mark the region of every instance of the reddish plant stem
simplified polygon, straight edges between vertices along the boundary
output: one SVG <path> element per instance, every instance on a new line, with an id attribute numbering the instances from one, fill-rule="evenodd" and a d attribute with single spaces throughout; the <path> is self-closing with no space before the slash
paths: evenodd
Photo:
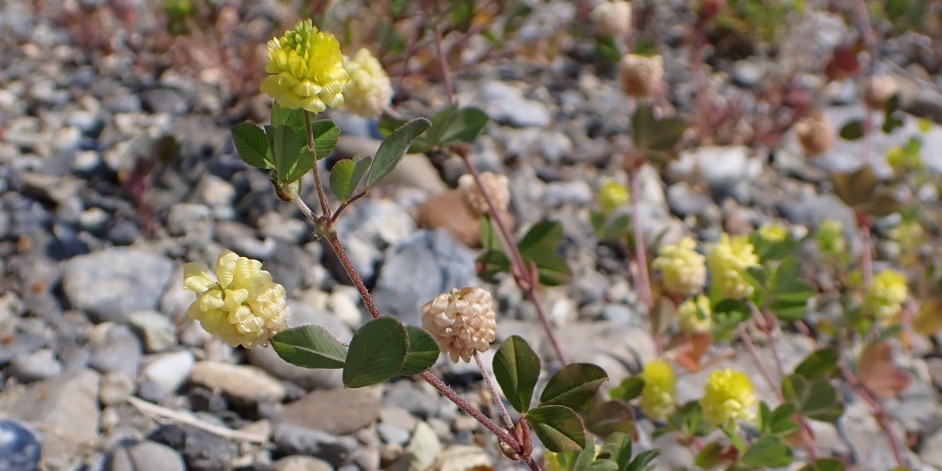
<path id="1" fill-rule="evenodd" d="M 861 213 L 857 213 L 857 220 L 861 241 L 861 268 L 864 288 L 869 287 L 872 279 L 873 271 L 873 261 L 871 233 L 871 223 L 869 215 Z"/>
<path id="2" fill-rule="evenodd" d="M 426 371 L 419 375 L 442 394 L 457 405 L 460 408 L 474 418 L 486 428 L 495 434 L 499 439 L 513 448 L 516 452 L 521 452 L 521 445 L 504 429 L 487 417 L 484 413 L 477 409 L 465 400 L 439 378 Z"/>
<path id="3" fill-rule="evenodd" d="M 330 218 L 331 226 L 335 223 L 343 211 L 347 208 L 353 203 L 367 194 L 368 191 L 364 190 L 350 198 L 348 201 L 342 203 Z"/>
<path id="4" fill-rule="evenodd" d="M 740 324 L 738 329 L 740 337 L 743 341 L 751 358 L 768 386 L 775 394 L 778 399 L 782 402 L 786 402 L 784 397 L 779 388 L 780 382 L 775 382 L 769 370 L 761 360 L 756 347 L 744 325 Z M 799 434 L 805 449 L 811 459 L 815 460 L 819 457 L 813 441 L 813 435 L 806 419 L 800 415 L 796 415 L 798 425 L 800 429 Z M 777 351 L 770 337 L 770 348 L 773 352 L 777 357 Z"/>
<path id="5" fill-rule="evenodd" d="M 449 104 L 454 103 L 454 92 L 452 86 L 450 74 L 450 70 L 447 64 L 447 59 L 443 53 L 442 40 L 442 36 L 440 28 L 436 25 L 434 28 L 434 41 L 436 52 L 438 57 L 446 94 Z"/>
<path id="6" fill-rule="evenodd" d="M 496 404 L 504 424 L 507 428 L 512 430 L 514 428 L 514 424 L 500 397 L 482 360 L 479 353 L 475 350 L 474 357 L 480 371 L 485 381 L 487 387 Z"/>
<path id="7" fill-rule="evenodd" d="M 308 150 L 311 154 L 314 160 L 312 168 L 317 192 L 323 216 L 327 217 L 330 213 L 329 207 L 324 189 L 320 178 L 317 159 L 313 137 L 311 119 L 311 113 L 305 110 L 303 113 L 306 131 Z"/>
<path id="8" fill-rule="evenodd" d="M 631 220 L 634 242 L 634 247 L 637 271 L 637 279 L 642 300 L 646 308 L 650 327 L 650 334 L 655 345 L 658 356 L 663 355 L 664 349 L 661 337 L 658 333 L 655 318 L 655 312 L 646 252 L 640 221 L 640 186 L 639 173 L 644 164 L 640 157 L 630 154 L 625 158 L 629 159 L 628 167 Z"/>
<path id="9" fill-rule="evenodd" d="M 564 365 L 568 363 L 543 306 L 537 291 L 539 280 L 535 270 L 530 267 L 524 260 L 513 240 L 512 235 L 501 216 L 501 212 L 495 205 L 491 196 L 481 181 L 480 175 L 465 152 L 458 152 L 487 204 L 491 218 L 495 222 L 505 252 L 509 254 L 517 283 L 525 292 L 529 300 L 534 307 L 545 331 L 548 339 L 560 364 Z"/>
<path id="10" fill-rule="evenodd" d="M 902 455 L 901 447 L 891 429 L 889 419 L 889 415 L 880 399 L 868 390 L 849 369 L 846 364 L 842 361 L 839 365 L 842 376 L 854 392 L 858 394 L 868 405 L 873 412 L 874 417 L 886 438 L 892 453 L 898 469 L 906 469 L 905 461 Z"/>

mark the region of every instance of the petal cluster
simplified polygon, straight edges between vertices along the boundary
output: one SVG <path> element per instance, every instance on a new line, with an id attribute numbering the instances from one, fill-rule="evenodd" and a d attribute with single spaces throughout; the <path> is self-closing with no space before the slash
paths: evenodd
<path id="1" fill-rule="evenodd" d="M 653 419 L 662 420 L 675 409 L 676 378 L 669 363 L 659 359 L 647 363 L 639 376 L 645 381 L 640 397 L 640 405 L 643 412 Z"/>
<path id="2" fill-rule="evenodd" d="M 894 270 L 884 270 L 873 277 L 864 298 L 863 307 L 865 313 L 879 320 L 889 320 L 902 310 L 902 306 L 908 295 L 907 281 L 904 275 Z"/>
<path id="3" fill-rule="evenodd" d="M 705 257 L 696 251 L 696 243 L 692 238 L 686 237 L 676 244 L 661 245 L 652 267 L 660 272 L 662 283 L 666 291 L 680 295 L 691 295 L 701 291 L 706 281 L 706 273 Z"/>
<path id="4" fill-rule="evenodd" d="M 616 38 L 625 36 L 630 32 L 632 25 L 632 8 L 629 2 L 621 0 L 614 0 L 612 1 L 604 1 L 600 3 L 592 10 L 591 17 L 599 34 Z"/>
<path id="5" fill-rule="evenodd" d="M 728 369 L 714 370 L 708 377 L 703 397 L 700 401 L 706 420 L 716 426 L 734 428 L 736 420 L 751 421 L 755 418 L 755 412 L 756 400 L 752 383 L 746 374 Z"/>
<path id="6" fill-rule="evenodd" d="M 268 59 L 265 70 L 268 75 L 261 84 L 261 90 L 283 106 L 292 109 L 302 108 L 311 112 L 318 113 L 324 111 L 328 106 L 336 107 L 344 104 L 344 91 L 349 77 L 343 66 L 343 58 L 338 40 L 331 34 L 319 31 L 310 20 L 299 21 L 294 29 L 286 31 L 282 37 L 273 38 L 267 45 Z"/>
<path id="7" fill-rule="evenodd" d="M 261 269 L 261 262 L 240 256 L 230 251 L 224 251 L 218 258 L 215 265 L 215 280 L 211 277 L 208 267 L 201 263 L 187 263 L 184 269 L 184 288 L 196 293 L 197 299 L 188 307 L 187 315 L 200 323 L 207 332 L 217 336 L 231 346 L 241 345 L 247 348 L 261 345 L 266 347 L 270 338 L 287 327 L 288 311 L 285 288 L 281 285 L 273 282 L 270 273 Z"/>
<path id="8" fill-rule="evenodd" d="M 623 89 L 627 95 L 636 98 L 647 98 L 652 96 L 657 90 L 662 80 L 664 72 L 663 58 L 659 56 L 645 56 L 633 54 L 624 55 L 619 64 L 619 78 Z"/>
<path id="9" fill-rule="evenodd" d="M 506 213 L 509 207 L 510 199 L 510 192 L 507 176 L 490 172 L 482 172 L 479 176 L 482 185 L 485 189 L 490 197 L 492 202 L 500 213 Z M 476 216 L 479 216 L 491 213 L 487 203 L 476 182 L 471 174 L 466 174 L 459 178 L 458 188 L 464 201 Z"/>
<path id="10" fill-rule="evenodd" d="M 606 215 L 613 213 L 616 210 L 626 205 L 630 202 L 630 197 L 629 190 L 623 185 L 614 180 L 609 179 L 603 183 L 598 192 L 598 203 L 602 213 Z"/>
<path id="11" fill-rule="evenodd" d="M 711 274 L 711 283 L 725 299 L 745 299 L 752 295 L 753 288 L 744 277 L 744 272 L 746 268 L 757 265 L 759 260 L 754 251 L 754 247 L 744 235 L 731 237 L 727 234 L 723 234 L 719 242 L 713 245 L 707 254 L 706 262 Z"/>
<path id="12" fill-rule="evenodd" d="M 491 294 L 487 291 L 479 288 L 470 287 L 453 290 L 449 293 L 439 295 L 421 308 L 423 327 L 433 335 L 443 352 L 447 353 L 455 363 L 459 358 L 468 363 L 476 351 L 485 352 L 496 336 L 496 318 Z"/>
<path id="13" fill-rule="evenodd" d="M 835 259 L 840 259 L 847 253 L 847 243 L 843 235 L 843 227 L 840 221 L 832 219 L 824 219 L 819 225 L 814 237 L 816 242 L 821 253 Z"/>
<path id="14" fill-rule="evenodd" d="M 712 311 L 708 297 L 702 294 L 700 294 L 695 297 L 686 299 L 678 308 L 678 326 L 681 332 L 691 334 L 696 334 L 709 332 L 712 326 Z"/>
<path id="15" fill-rule="evenodd" d="M 365 48 L 359 50 L 353 57 L 344 59 L 344 67 L 350 79 L 343 94 L 345 105 L 352 113 L 371 118 L 378 116 L 390 104 L 393 94 L 393 89 L 389 78 L 379 61 Z"/>

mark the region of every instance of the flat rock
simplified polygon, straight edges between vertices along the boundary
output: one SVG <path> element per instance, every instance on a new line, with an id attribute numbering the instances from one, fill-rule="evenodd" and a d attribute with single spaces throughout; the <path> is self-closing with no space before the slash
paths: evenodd
<path id="1" fill-rule="evenodd" d="M 11 374 L 22 382 L 28 382 L 45 379 L 55 376 L 61 373 L 62 369 L 62 364 L 57 360 L 53 351 L 48 349 L 41 349 L 34 352 L 18 356 L 11 362 L 10 369 Z"/>
<path id="2" fill-rule="evenodd" d="M 384 315 L 393 315 L 406 324 L 422 325 L 419 310 L 422 305 L 442 293 L 448 292 L 452 289 L 478 285 L 473 252 L 459 243 L 446 232 L 439 230 L 433 231 L 420 231 L 396 244 L 387 251 L 386 258 L 373 292 L 374 300 Z"/>
<path id="3" fill-rule="evenodd" d="M 42 453 L 43 461 L 52 466 L 68 463 L 82 450 L 93 445 L 98 436 L 99 407 L 98 398 L 99 374 L 89 369 L 82 369 L 70 374 L 32 384 L 7 410 L 13 418 L 25 421 L 50 432 L 44 434 L 45 442 Z"/>
<path id="4" fill-rule="evenodd" d="M 329 463 L 320 459 L 306 456 L 294 455 L 282 458 L 275 462 L 273 466 L 274 471 L 333 471 L 335 468 Z"/>
<path id="5" fill-rule="evenodd" d="M 281 423 L 275 426 L 273 434 L 276 448 L 279 452 L 290 455 L 298 454 L 310 456 L 322 459 L 334 467 L 338 467 L 347 463 L 351 454 L 358 446 L 357 440 L 351 437 L 339 437 L 323 431 L 310 429 L 289 423 Z"/>
<path id="6" fill-rule="evenodd" d="M 230 397 L 247 403 L 278 402 L 284 398 L 286 392 L 284 386 L 260 368 L 216 362 L 203 361 L 194 364 L 189 380 L 212 389 L 218 389 Z M 334 404 L 327 404 L 330 408 Z"/>
<path id="7" fill-rule="evenodd" d="M 181 351 L 177 352 L 155 355 L 147 365 L 143 368 L 140 380 L 140 389 L 139 393 L 143 398 L 153 401 L 159 401 L 175 391 L 185 382 L 193 368 L 194 362 L 193 354 L 188 351 Z"/>
<path id="8" fill-rule="evenodd" d="M 140 250 L 129 248 L 110 248 L 94 253 L 73 258 L 64 265 L 62 287 L 71 305 L 90 314 L 95 321 L 109 320 L 117 322 L 127 322 L 126 315 L 132 312 L 154 308 L 168 282 L 173 270 L 173 262 L 165 257 Z"/>
<path id="9" fill-rule="evenodd" d="M 130 446 L 120 448 L 111 453 L 106 463 L 106 471 L 186 471 L 185 461 L 177 451 L 163 444 L 148 440 Z"/>
<path id="10" fill-rule="evenodd" d="M 104 373 L 119 372 L 136 378 L 142 355 L 140 341 L 127 326 L 108 322 L 97 325 L 90 336 L 91 354 L 88 365 Z"/>
<path id="11" fill-rule="evenodd" d="M 347 389 L 341 388 L 325 391 L 313 391 L 302 398 L 285 406 L 282 415 L 282 421 L 311 429 L 321 430 L 336 435 L 347 435 L 364 428 L 375 422 L 379 416 L 381 388 L 369 388 Z"/>
<path id="12" fill-rule="evenodd" d="M 148 310 L 129 313 L 128 319 L 132 328 L 140 337 L 145 349 L 148 353 L 159 352 L 167 350 L 176 345 L 177 341 L 176 331 L 176 327 L 173 322 L 168 316 L 156 311 Z"/>
<path id="13" fill-rule="evenodd" d="M 169 447 L 182 455 L 186 464 L 186 469 L 193 471 L 220 471 L 232 469 L 232 460 L 238 455 L 238 448 L 236 443 L 195 427 L 172 424 L 162 426 L 151 433 L 148 438 L 153 441 Z"/>

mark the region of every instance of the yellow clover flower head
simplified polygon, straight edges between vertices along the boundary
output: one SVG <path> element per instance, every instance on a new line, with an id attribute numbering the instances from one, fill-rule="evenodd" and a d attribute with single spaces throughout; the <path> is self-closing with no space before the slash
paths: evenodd
<path id="1" fill-rule="evenodd" d="M 700 401 L 706 420 L 716 426 L 734 428 L 736 420 L 750 421 L 754 420 L 756 401 L 753 385 L 747 375 L 741 372 L 728 369 L 714 370 L 708 377 L 703 397 Z"/>
<path id="2" fill-rule="evenodd" d="M 873 277 L 870 285 L 864 297 L 863 308 L 866 313 L 879 320 L 888 320 L 899 313 L 902 309 L 902 305 L 908 295 L 907 281 L 904 275 L 894 270 L 884 270 Z"/>
<path id="3" fill-rule="evenodd" d="M 653 263 L 653 268 L 660 271 L 662 283 L 666 291 L 680 295 L 692 295 L 702 290 L 706 280 L 706 274 L 705 257 L 696 251 L 696 243 L 691 237 L 686 237 L 674 245 L 667 245 L 661 246 Z"/>
<path id="4" fill-rule="evenodd" d="M 393 89 L 389 78 L 379 61 L 372 55 L 368 49 L 362 48 L 351 58 L 344 58 L 344 67 L 350 79 L 344 92 L 344 98 L 346 106 L 352 113 L 371 118 L 375 118 L 390 104 L 393 94 Z"/>
<path id="5" fill-rule="evenodd" d="M 505 175 L 488 172 L 479 173 L 480 181 L 499 213 L 506 213 L 509 208 L 511 195 L 509 187 L 509 178 Z M 472 174 L 465 174 L 458 179 L 458 189 L 462 198 L 477 218 L 490 213 L 490 209 L 485 198 Z"/>
<path id="6" fill-rule="evenodd" d="M 606 215 L 610 214 L 619 208 L 628 204 L 630 200 L 629 190 L 623 185 L 614 180 L 609 179 L 604 182 L 600 188 L 598 194 L 598 203 L 602 213 Z"/>
<path id="7" fill-rule="evenodd" d="M 890 231 L 889 235 L 891 240 L 897 243 L 900 248 L 900 261 L 904 264 L 914 264 L 918 262 L 920 249 L 926 241 L 925 232 L 921 224 L 917 221 L 910 220 L 902 222 Z"/>
<path id="8" fill-rule="evenodd" d="M 184 288 L 196 293 L 197 297 L 187 310 L 187 315 L 201 324 L 206 331 L 219 337 L 230 346 L 242 345 L 247 348 L 267 345 L 270 338 L 287 327 L 288 309 L 284 286 L 273 282 L 270 273 L 261 269 L 261 262 L 240 256 L 228 250 L 219 255 L 215 265 L 215 280 L 210 276 L 208 267 L 201 263 L 187 263 L 184 268 Z"/>
<path id="9" fill-rule="evenodd" d="M 843 227 L 840 221 L 832 219 L 824 219 L 819 225 L 814 237 L 820 252 L 834 258 L 840 258 L 847 252 L 847 244 L 843 235 Z"/>
<path id="10" fill-rule="evenodd" d="M 724 233 L 719 242 L 712 246 L 707 255 L 706 262 L 712 277 L 711 282 L 716 286 L 723 297 L 729 299 L 745 299 L 752 295 L 753 287 L 748 283 L 743 274 L 746 268 L 757 265 L 759 260 L 754 251 L 754 247 L 749 241 L 747 236 L 743 235 L 732 237 Z"/>
<path id="11" fill-rule="evenodd" d="M 425 304 L 421 309 L 423 326 L 435 338 L 443 353 L 448 353 L 452 361 L 456 362 L 461 359 L 468 363 L 476 351 L 485 352 L 496 336 L 496 318 L 491 294 L 487 291 L 479 288 L 469 287 L 460 289 L 454 289 L 450 293 L 442 294 Z"/>
<path id="12" fill-rule="evenodd" d="M 653 419 L 662 420 L 675 409 L 676 379 L 670 365 L 667 361 L 659 359 L 647 363 L 639 376 L 645 381 L 640 398 L 640 405 L 643 412 Z"/>
<path id="13" fill-rule="evenodd" d="M 344 104 L 344 91 L 349 77 L 343 66 L 343 59 L 338 41 L 332 34 L 318 31 L 310 20 L 303 20 L 281 37 L 274 38 L 268 42 L 268 60 L 265 70 L 269 75 L 261 84 L 261 90 L 270 96 L 285 108 L 294 109 L 301 108 L 314 113 L 323 112 L 327 106 L 336 107 Z"/>
<path id="14" fill-rule="evenodd" d="M 786 226 L 779 222 L 762 226 L 757 231 L 760 237 L 765 240 L 771 242 L 780 242 L 785 240 L 788 236 L 788 230 Z"/>
<path id="15" fill-rule="evenodd" d="M 709 332 L 712 326 L 712 313 L 709 298 L 703 294 L 699 294 L 695 297 L 686 299 L 678 308 L 678 327 L 682 333 L 696 334 Z"/>

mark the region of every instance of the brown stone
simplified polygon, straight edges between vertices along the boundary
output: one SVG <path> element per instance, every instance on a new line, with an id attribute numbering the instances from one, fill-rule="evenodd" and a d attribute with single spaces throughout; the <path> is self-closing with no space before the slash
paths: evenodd
<path id="1" fill-rule="evenodd" d="M 314 391 L 296 401 L 286 405 L 282 411 L 281 421 L 311 429 L 319 430 L 336 435 L 347 435 L 367 427 L 378 419 L 380 408 L 381 387 L 370 387 L 366 388 L 350 389 L 340 388 L 323 391 Z"/>

